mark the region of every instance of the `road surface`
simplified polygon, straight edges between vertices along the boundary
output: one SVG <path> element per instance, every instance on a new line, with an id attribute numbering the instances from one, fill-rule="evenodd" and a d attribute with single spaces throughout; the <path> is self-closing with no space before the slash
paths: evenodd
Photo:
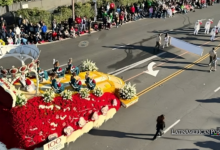
<path id="1" fill-rule="evenodd" d="M 93 129 L 87 134 L 85 134 L 75 142 L 66 147 L 65 150 L 146 150 L 210 150 L 219 150 L 220 137 L 216 136 L 191 136 L 171 135 L 171 126 L 175 129 L 209 129 L 218 127 L 220 123 L 220 109 L 220 94 L 219 69 L 215 72 L 209 73 L 208 60 L 209 59 L 207 53 L 216 46 L 218 55 L 220 55 L 219 43 L 220 37 L 213 42 L 210 42 L 210 35 L 204 35 L 202 29 L 197 37 L 193 35 L 193 28 L 196 21 L 200 19 L 214 19 L 215 26 L 220 19 L 219 12 L 219 3 L 206 9 L 199 10 L 195 13 L 190 13 L 186 15 L 178 15 L 169 19 L 147 19 L 124 25 L 123 27 L 106 31 L 99 32 L 91 35 L 52 44 L 42 45 L 38 46 L 42 52 L 40 57 L 42 69 L 50 69 L 52 66 L 52 59 L 55 58 L 59 60 L 61 65 L 66 63 L 68 58 L 72 57 L 76 65 L 80 64 L 82 60 L 89 59 L 93 60 L 102 72 L 110 73 L 111 72 L 122 78 L 126 81 L 136 85 L 140 98 L 138 103 L 126 109 L 121 108 L 115 116 L 98 129 Z M 156 56 L 152 54 L 155 43 L 155 36 L 159 33 L 165 32 L 169 32 L 170 36 L 176 37 L 204 48 L 204 55 L 201 57 L 173 47 L 165 49 L 163 54 Z M 165 114 L 166 127 L 167 131 L 162 137 L 152 141 L 155 132 L 156 117 L 162 114 Z M 157 67 L 153 69 L 160 71 L 156 77 L 151 76 L 143 72 L 147 70 L 147 67 L 150 62 L 155 62 Z M 7 59 L 0 61 L 2 65 L 9 67 L 14 64 L 18 64 L 12 57 L 9 63 Z M 80 41 L 85 41 L 89 42 L 89 47 L 79 47 Z M 116 70 L 129 65 L 134 66 L 129 69 Z M 130 65 L 146 59 L 146 62 L 136 65 Z"/>

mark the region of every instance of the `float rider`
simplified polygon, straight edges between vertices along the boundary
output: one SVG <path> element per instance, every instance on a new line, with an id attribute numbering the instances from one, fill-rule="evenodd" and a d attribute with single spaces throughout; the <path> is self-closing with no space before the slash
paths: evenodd
<path id="1" fill-rule="evenodd" d="M 70 82 L 69 82 L 71 86 L 74 90 L 75 91 L 79 92 L 80 91 L 82 87 L 82 83 L 80 78 L 76 79 L 75 77 L 76 75 L 75 71 L 71 77 Z"/>
<path id="2" fill-rule="evenodd" d="M 77 66 L 73 66 L 72 63 L 72 58 L 70 58 L 67 65 L 66 72 L 67 73 L 71 73 L 71 74 L 75 72 L 77 76 L 78 76 L 80 72 L 78 67 Z"/>
<path id="3" fill-rule="evenodd" d="M 92 90 L 96 87 L 96 83 L 95 80 L 89 77 L 89 72 L 86 72 L 85 80 L 86 86 L 87 84 L 88 89 Z"/>
<path id="4" fill-rule="evenodd" d="M 62 83 L 61 85 L 61 83 L 57 81 L 56 76 L 57 78 L 57 74 L 53 73 L 55 74 L 52 74 L 51 78 L 51 82 L 52 82 L 51 86 L 55 92 L 56 93 L 60 93 L 64 91 L 64 87 Z"/>
<path id="5" fill-rule="evenodd" d="M 65 75 L 65 70 L 60 67 L 59 66 L 59 61 L 54 61 L 54 69 L 52 69 L 53 73 L 56 73 L 58 78 L 66 76 Z"/>
<path id="6" fill-rule="evenodd" d="M 37 72 L 39 76 L 40 80 L 40 82 L 43 82 L 43 79 L 48 80 L 48 75 L 47 71 L 42 70 L 40 67 L 40 61 L 37 61 Z"/>

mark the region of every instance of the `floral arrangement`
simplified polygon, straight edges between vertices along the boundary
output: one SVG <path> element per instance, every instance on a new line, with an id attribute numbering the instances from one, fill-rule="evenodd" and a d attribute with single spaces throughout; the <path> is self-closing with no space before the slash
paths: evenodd
<path id="1" fill-rule="evenodd" d="M 51 89 L 48 90 L 48 88 L 43 95 L 42 95 L 44 99 L 43 100 L 44 102 L 49 103 L 53 101 L 55 97 L 55 92 Z"/>
<path id="2" fill-rule="evenodd" d="M 24 94 L 23 95 L 20 91 L 20 89 L 19 89 L 16 96 L 16 106 L 22 106 L 26 104 L 27 103 L 27 99 Z"/>
<path id="3" fill-rule="evenodd" d="M 121 98 L 125 100 L 127 100 L 131 99 L 136 96 L 136 90 L 135 85 L 131 85 L 130 81 L 127 85 L 126 83 L 123 88 L 119 89 L 119 93 L 120 97 Z"/>
<path id="4" fill-rule="evenodd" d="M 81 98 L 79 94 L 72 95 L 72 100 L 66 100 L 65 102 L 61 96 L 54 97 L 53 104 L 46 104 L 47 107 L 39 109 L 39 106 L 45 105 L 45 101 L 42 101 L 42 97 L 35 97 L 27 101 L 26 107 L 13 107 L 10 111 L 6 111 L 0 108 L 0 117 L 1 125 L 0 136 L 1 142 L 5 144 L 8 149 L 18 147 L 21 149 L 33 149 L 44 145 L 45 142 L 52 133 L 57 133 L 58 137 L 65 135 L 65 129 L 69 126 L 75 131 L 83 129 L 80 127 L 79 120 L 82 116 L 86 122 L 94 121 L 99 118 L 98 116 L 102 115 L 101 109 L 106 106 L 108 106 L 108 110 L 115 108 L 117 112 L 120 108 L 120 101 L 114 93 L 105 92 L 102 97 L 98 97 L 91 93 L 89 97 L 94 100 L 87 101 Z M 115 107 L 112 103 L 113 99 L 117 100 L 117 104 Z M 56 107 L 49 109 L 48 106 L 58 106 L 60 107 L 59 111 Z M 95 119 L 91 116 L 95 113 L 97 113 Z"/>
<path id="5" fill-rule="evenodd" d="M 82 67 L 81 68 L 83 72 L 88 71 L 97 71 L 98 69 L 95 63 L 87 59 L 87 60 L 82 62 Z"/>
<path id="6" fill-rule="evenodd" d="M 103 95 L 103 91 L 102 88 L 96 86 L 94 90 L 93 89 L 93 94 L 98 97 L 101 97 Z"/>
<path id="7" fill-rule="evenodd" d="M 0 45 L 5 45 L 5 43 L 1 38 L 0 41 Z"/>
<path id="8" fill-rule="evenodd" d="M 90 90 L 87 88 L 82 88 L 79 93 L 81 98 L 86 99 L 84 98 L 88 98 L 90 94 Z"/>
<path id="9" fill-rule="evenodd" d="M 62 96 L 64 100 L 71 100 L 72 98 L 72 92 L 70 90 L 66 90 L 62 92 L 61 95 Z"/>

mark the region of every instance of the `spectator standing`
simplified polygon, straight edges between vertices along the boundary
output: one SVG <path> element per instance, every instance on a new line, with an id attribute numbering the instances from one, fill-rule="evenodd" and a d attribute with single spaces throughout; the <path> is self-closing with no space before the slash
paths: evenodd
<path id="1" fill-rule="evenodd" d="M 55 31 L 57 27 L 57 23 L 55 19 L 54 19 L 52 23 L 52 30 Z"/>
<path id="2" fill-rule="evenodd" d="M 81 24 L 82 20 L 80 16 L 79 15 L 76 19 L 76 22 L 78 26 L 78 30 L 80 33 L 81 29 Z"/>
<path id="3" fill-rule="evenodd" d="M 107 20 L 108 28 L 111 29 L 111 19 L 108 15 Z"/>
<path id="4" fill-rule="evenodd" d="M 164 119 L 165 119 L 164 115 L 160 115 L 162 116 L 158 116 L 157 120 L 156 129 L 156 133 L 153 138 L 154 141 L 156 139 L 158 135 L 161 136 L 162 136 L 163 132 L 161 131 L 165 128 L 165 124 Z"/>
<path id="5" fill-rule="evenodd" d="M 115 14 L 115 20 L 116 26 L 118 29 L 119 21 L 119 15 L 116 11 Z"/>
<path id="6" fill-rule="evenodd" d="M 107 28 L 107 17 L 104 17 L 103 20 L 103 25 L 106 30 Z"/>
<path id="7" fill-rule="evenodd" d="M 86 17 L 83 17 L 82 20 L 81 24 L 82 23 L 81 27 L 82 25 L 82 31 L 86 32 L 86 24 L 87 22 Z"/>
<path id="8" fill-rule="evenodd" d="M 149 18 L 152 18 L 153 13 L 153 9 L 152 5 L 149 9 Z"/>
<path id="9" fill-rule="evenodd" d="M 124 20 L 124 12 L 122 10 L 119 17 L 119 24 L 122 25 Z"/>
<path id="10" fill-rule="evenodd" d="M 131 17 L 133 21 L 134 19 L 135 15 L 134 17 L 135 13 L 135 8 L 133 4 L 130 9 L 131 13 Z"/>
<path id="11" fill-rule="evenodd" d="M 43 26 L 41 28 L 42 39 L 45 40 L 46 39 L 47 27 L 43 22 Z"/>

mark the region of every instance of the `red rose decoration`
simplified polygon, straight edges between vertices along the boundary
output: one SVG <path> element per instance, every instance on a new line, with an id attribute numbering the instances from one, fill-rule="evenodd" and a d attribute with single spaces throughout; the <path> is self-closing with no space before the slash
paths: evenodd
<path id="1" fill-rule="evenodd" d="M 58 83 L 57 86 L 60 87 L 61 87 L 61 83 Z"/>
<path id="2" fill-rule="evenodd" d="M 31 85 L 31 81 L 28 79 L 26 79 L 26 83 L 27 85 Z"/>
<path id="3" fill-rule="evenodd" d="M 5 75 L 8 73 L 8 70 L 4 69 L 0 71 L 2 72 L 1 73 Z"/>
<path id="4" fill-rule="evenodd" d="M 113 3 L 110 4 L 110 9 L 114 9 L 115 8 L 115 4 Z"/>
<path id="5" fill-rule="evenodd" d="M 82 85 L 82 82 L 80 81 L 79 80 L 78 85 Z"/>
<path id="6" fill-rule="evenodd" d="M 95 83 L 97 82 L 93 79 L 92 82 Z"/>
<path id="7" fill-rule="evenodd" d="M 59 68 L 59 71 L 62 71 L 62 68 Z"/>
<path id="8" fill-rule="evenodd" d="M 33 66 L 34 68 L 34 62 L 33 62 L 29 64 L 28 67 L 30 70 Z"/>
<path id="9" fill-rule="evenodd" d="M 14 74 L 18 72 L 18 69 L 16 68 L 14 68 L 9 71 L 11 72 L 9 73 Z"/>
<path id="10" fill-rule="evenodd" d="M 19 70 L 20 72 L 24 72 L 27 68 L 27 66 L 26 65 L 22 66 Z"/>

